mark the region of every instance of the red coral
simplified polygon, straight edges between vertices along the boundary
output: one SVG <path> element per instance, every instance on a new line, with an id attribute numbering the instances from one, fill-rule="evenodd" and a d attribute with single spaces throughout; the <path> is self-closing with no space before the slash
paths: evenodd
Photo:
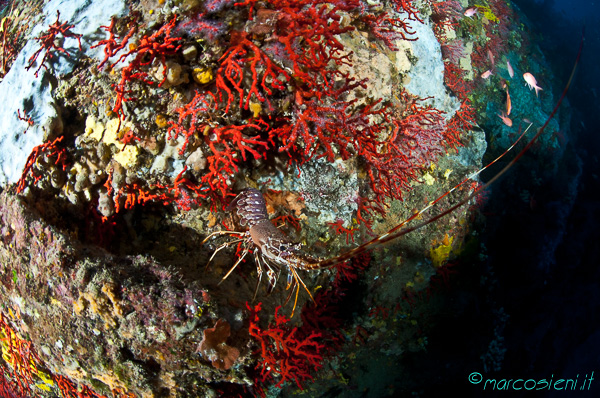
<path id="1" fill-rule="evenodd" d="M 17 115 L 18 119 L 27 123 L 27 126 L 23 133 L 23 134 L 27 133 L 28 129 L 35 124 L 31 116 L 28 116 L 26 112 L 24 110 L 22 116 L 21 113 L 20 109 L 17 110 Z"/>
<path id="2" fill-rule="evenodd" d="M 126 46 L 129 40 L 137 30 L 137 25 L 133 24 L 128 33 L 121 39 L 121 43 L 117 43 L 115 32 L 115 24 L 117 20 L 114 16 L 111 19 L 111 24 L 108 26 L 101 26 L 105 31 L 109 33 L 109 39 L 101 40 L 90 48 L 95 48 L 100 46 L 104 46 L 104 58 L 98 66 L 98 69 L 102 69 L 106 62 L 108 62 L 109 58 L 114 56 L 121 50 Z"/>
<path id="3" fill-rule="evenodd" d="M 121 138 L 119 138 L 119 141 L 124 144 L 123 148 L 120 150 L 122 150 L 128 145 L 129 145 L 136 142 L 134 141 L 141 141 L 141 139 L 135 135 L 133 131 L 131 129 L 127 129 Z"/>
<path id="4" fill-rule="evenodd" d="M 463 17 L 462 12 L 463 8 L 459 2 L 455 0 L 445 0 L 443 1 L 434 1 L 430 2 L 432 10 L 431 18 L 434 25 L 434 31 L 441 43 L 445 40 L 446 28 L 455 28 L 458 24 L 458 20 Z"/>
<path id="5" fill-rule="evenodd" d="M 444 140 L 444 121 L 443 112 L 428 105 L 421 105 L 424 100 L 413 96 L 404 91 L 399 95 L 404 108 L 403 114 L 393 117 L 389 114 L 386 119 L 391 119 L 393 130 L 386 144 L 387 151 L 383 154 L 379 150 L 362 151 L 361 154 L 367 161 L 366 167 L 371 187 L 375 195 L 372 201 L 363 201 L 360 207 L 365 212 L 375 211 L 382 212 L 382 205 L 386 198 L 402 199 L 402 193 L 410 189 L 410 181 L 416 178 L 417 172 L 421 170 L 442 153 L 448 146 L 455 143 L 449 143 Z"/>
<path id="6" fill-rule="evenodd" d="M 400 40 L 415 41 L 418 39 L 413 35 L 416 33 L 405 20 L 398 18 L 392 18 L 385 12 L 378 15 L 366 14 L 361 17 L 362 21 L 370 28 L 372 34 L 378 39 L 382 40 L 390 50 L 397 51 L 398 47 L 396 46 L 395 41 Z"/>
<path id="7" fill-rule="evenodd" d="M 85 385 L 78 386 L 78 385 L 66 377 L 59 375 L 55 375 L 53 378 L 62 394 L 63 397 L 92 398 L 107 398 L 103 395 L 100 395 L 95 392 L 89 387 Z M 130 397 L 133 395 L 121 395 L 113 394 L 115 396 Z"/>
<path id="8" fill-rule="evenodd" d="M 207 196 L 203 191 L 201 187 L 189 180 L 184 176 L 187 170 L 187 166 L 185 166 L 175 179 L 172 186 L 168 187 L 158 185 L 156 186 L 164 190 L 171 195 L 172 199 L 182 211 L 189 211 L 193 206 L 197 204 L 197 200 L 207 198 Z M 161 200 L 166 200 L 166 195 L 162 195 Z M 196 196 L 192 198 L 191 192 Z"/>
<path id="9" fill-rule="evenodd" d="M 2 313 L 0 313 L 0 341 L 2 344 L 2 351 L 3 363 L 0 367 L 2 377 L 6 382 L 3 388 L 9 390 L 7 396 L 11 396 L 11 393 L 21 397 L 31 396 L 31 387 L 34 383 L 35 365 L 32 365 L 40 362 L 31 342 L 20 338 L 11 327 L 8 318 Z M 5 368 L 5 364 L 9 365 L 11 369 Z"/>
<path id="10" fill-rule="evenodd" d="M 246 161 L 250 156 L 256 160 L 265 156 L 266 150 L 274 146 L 273 137 L 273 131 L 268 129 L 268 124 L 259 119 L 254 123 L 249 123 L 241 125 L 233 125 L 219 126 L 207 119 L 209 112 L 217 107 L 214 95 L 196 92 L 194 98 L 186 105 L 175 110 L 179 115 L 177 122 L 171 122 L 168 131 L 168 139 L 176 139 L 181 135 L 185 136 L 186 140 L 179 153 L 183 153 L 191 137 L 196 135 L 202 137 L 210 152 L 206 157 L 210 171 L 201 177 L 201 183 L 209 186 L 213 192 L 219 192 L 224 198 L 230 194 L 230 181 L 234 174 L 239 170 L 238 165 L 241 161 Z"/>
<path id="11" fill-rule="evenodd" d="M 445 62 L 444 80 L 446 85 L 462 102 L 460 107 L 450 119 L 446 123 L 446 128 L 444 132 L 445 139 L 454 147 L 458 146 L 460 142 L 460 138 L 463 132 L 471 130 L 476 123 L 475 116 L 475 111 L 472 106 L 468 96 L 473 86 L 464 80 L 464 70 L 457 65 L 451 62 Z"/>
<path id="12" fill-rule="evenodd" d="M 115 213 L 119 213 L 122 208 L 131 209 L 138 205 L 144 205 L 147 203 L 153 203 L 160 202 L 164 205 L 174 203 L 183 211 L 189 211 L 192 207 L 196 205 L 199 199 L 206 199 L 208 196 L 202 188 L 185 177 L 187 167 L 185 167 L 174 180 L 172 185 L 164 185 L 159 183 L 154 185 L 148 189 L 144 189 L 140 184 L 136 183 L 123 185 L 115 194 L 113 199 L 115 207 Z M 112 177 L 111 171 L 104 185 L 109 195 L 114 191 L 111 184 Z"/>
<path id="13" fill-rule="evenodd" d="M 114 200 L 115 206 L 115 212 L 119 213 L 121 209 L 121 198 L 125 196 L 123 207 L 126 209 L 130 209 L 137 205 L 144 204 L 148 202 L 152 202 L 160 200 L 162 198 L 161 195 L 151 193 L 142 189 L 138 183 L 134 183 L 132 184 L 124 185 L 115 196 Z"/>
<path id="14" fill-rule="evenodd" d="M 354 242 L 354 236 L 355 232 L 360 228 L 356 227 L 352 227 L 348 228 L 344 227 L 344 221 L 340 219 L 339 218 L 336 222 L 328 223 L 334 230 L 336 234 L 346 234 L 346 243 L 349 243 L 349 239 L 352 239 L 352 242 Z"/>
<path id="15" fill-rule="evenodd" d="M 361 156 L 373 195 L 365 193 L 359 204 L 357 219 L 368 226 L 367 215 L 374 211 L 383 212 L 386 199 L 400 198 L 420 169 L 449 147 L 458 145 L 456 130 L 447 136 L 443 134 L 444 121 L 442 113 L 432 108 L 420 105 L 420 100 L 401 95 L 406 111 L 400 115 L 389 105 L 377 100 L 362 106 L 357 105 L 357 100 L 345 100 L 345 93 L 366 85 L 364 80 L 358 81 L 340 67 L 352 65 L 352 53 L 346 50 L 338 37 L 362 25 L 393 50 L 397 39 L 414 40 L 410 21 L 421 21 L 411 0 L 392 0 L 393 11 L 405 13 L 401 19 L 369 7 L 359 0 L 338 0 L 331 2 L 316 0 L 244 0 L 232 6 L 247 7 L 251 22 L 245 24 L 245 31 L 230 31 L 229 46 L 219 58 L 214 84 L 196 94 L 189 103 L 177 109 L 178 119 L 169 123 L 168 139 L 186 138 L 180 152 L 201 146 L 208 166 L 191 190 L 184 186 L 171 192 L 178 196 L 177 202 L 183 210 L 193 206 L 192 193 L 219 198 L 230 196 L 234 176 L 244 161 L 266 158 L 266 152 L 275 148 L 289 156 L 289 160 L 301 164 L 314 157 L 325 157 L 330 161 Z M 154 34 L 141 40 L 139 46 L 120 56 L 113 66 L 131 55 L 133 61 L 121 71 L 121 81 L 116 85 L 117 99 L 113 110 L 122 116 L 122 103 L 128 100 L 128 83 L 135 79 L 150 83 L 145 67 L 158 58 L 165 65 L 165 56 L 174 54 L 179 48 L 178 39 L 172 36 L 173 20 Z M 231 3 L 217 0 L 204 5 L 206 12 L 179 26 L 189 32 L 215 38 L 223 27 L 212 24 L 205 17 Z M 123 48 L 132 31 L 119 43 L 114 32 L 114 19 L 105 29 L 111 35 L 105 42 L 105 61 Z M 248 111 L 252 101 L 263 103 L 272 112 L 275 99 L 289 105 L 289 113 L 271 112 L 268 119 L 255 109 L 253 118 Z M 168 201 L 163 194 L 147 195 L 135 192 L 139 187 L 127 191 L 126 206 L 150 198 Z M 245 120 L 232 122 L 232 107 Z M 356 23 L 350 23 L 344 18 L 353 15 Z"/>
<path id="16" fill-rule="evenodd" d="M 202 182 L 207 183 L 213 192 L 220 192 L 223 197 L 226 197 L 230 191 L 231 178 L 238 170 L 239 155 L 241 155 L 243 161 L 247 160 L 247 154 L 251 154 L 254 159 L 259 159 L 265 156 L 266 149 L 269 149 L 269 142 L 272 142 L 272 137 L 263 138 L 260 134 L 262 127 L 259 123 L 250 123 L 242 125 L 221 126 L 213 129 L 206 139 L 206 142 L 212 153 L 207 159 L 210 171 L 202 177 Z M 258 151 L 262 148 L 261 152 Z"/>
<path id="17" fill-rule="evenodd" d="M 128 52 L 121 54 L 117 60 L 111 65 L 111 70 L 119 63 L 131 56 L 132 58 L 128 65 L 121 70 L 121 78 L 119 82 L 115 87 L 115 91 L 117 95 L 113 108 L 113 112 L 123 118 L 123 114 L 122 107 L 123 103 L 134 99 L 126 96 L 131 91 L 126 88 L 131 81 L 138 80 L 150 84 L 155 84 L 149 77 L 145 68 L 158 59 L 165 69 L 164 77 L 159 86 L 163 84 L 166 79 L 166 57 L 176 54 L 181 47 L 179 43 L 181 37 L 172 37 L 172 33 L 177 17 L 173 17 L 169 23 L 165 24 L 158 30 L 150 35 L 146 35 L 142 37 L 137 45 L 130 45 Z M 100 65 L 104 64 L 110 56 L 116 55 L 119 50 L 123 49 L 127 41 L 133 33 L 131 31 L 126 35 L 121 44 L 117 44 L 113 33 L 114 19 L 109 27 L 103 27 L 111 33 L 109 39 L 99 42 L 105 45 L 105 58 Z"/>
<path id="18" fill-rule="evenodd" d="M 305 99 L 330 97 L 335 98 L 335 93 L 341 93 L 336 86 L 341 82 L 345 82 L 344 86 L 349 89 L 357 86 L 347 87 L 354 80 L 339 70 L 339 66 L 351 64 L 350 59 L 351 53 L 344 52 L 344 47 L 338 39 L 339 35 L 354 30 L 353 26 L 344 24 L 341 11 L 350 12 L 359 8 L 360 2 L 356 0 L 340 0 L 333 2 L 326 2 L 318 0 L 269 0 L 266 4 L 276 11 L 270 12 L 275 20 L 274 26 L 264 26 L 257 23 L 251 26 L 251 30 L 263 33 L 273 30 L 271 37 L 277 41 L 281 48 L 276 45 L 271 46 L 273 54 L 278 57 L 280 62 L 285 65 L 291 64 L 294 79 L 289 82 Z M 247 0 L 236 5 L 249 5 L 251 17 L 256 4 L 256 0 Z M 269 10 L 260 9 L 255 13 L 260 16 Z"/>
<path id="19" fill-rule="evenodd" d="M 318 158 L 325 156 L 330 161 L 334 161 L 337 151 L 343 159 L 348 159 L 351 155 L 351 145 L 356 143 L 359 148 L 376 138 L 366 130 L 364 136 L 354 135 L 355 131 L 350 130 L 350 128 L 357 129 L 359 120 L 356 116 L 351 116 L 351 106 L 353 102 L 338 101 L 329 105 L 323 105 L 316 100 L 305 102 L 297 94 L 297 115 L 293 125 L 286 128 L 280 128 L 277 132 L 279 137 L 283 144 L 279 151 L 296 151 L 300 142 L 303 148 L 301 149 L 303 162 L 318 154 Z M 367 118 L 368 110 L 362 114 Z M 365 127 L 364 123 L 359 127 Z"/>
<path id="20" fill-rule="evenodd" d="M 403 12 L 407 13 L 409 20 L 414 20 L 418 21 L 422 23 L 423 21 L 418 15 L 418 10 L 413 4 L 414 0 L 391 0 L 392 4 L 394 5 L 397 12 Z"/>
<path id="21" fill-rule="evenodd" d="M 253 94 L 258 101 L 267 102 L 269 109 L 273 109 L 266 96 L 259 91 L 259 87 L 267 95 L 273 95 L 272 89 L 283 90 L 285 87 L 279 79 L 281 75 L 286 81 L 290 79 L 289 74 L 270 60 L 266 54 L 248 38 L 246 33 L 233 31 L 231 35 L 231 43 L 229 48 L 220 59 L 221 65 L 217 71 L 216 80 L 216 86 L 219 92 L 219 99 L 223 99 L 223 93 L 227 94 L 227 105 L 224 111 L 227 113 L 234 98 L 232 88 L 236 91 L 239 97 L 239 108 L 247 109 Z M 245 71 L 246 63 L 251 71 L 251 84 L 248 89 L 244 89 Z M 262 71 L 261 78 L 257 69 L 260 65 Z"/>
<path id="22" fill-rule="evenodd" d="M 21 176 L 16 186 L 16 192 L 20 193 L 25 189 L 27 178 L 31 172 L 39 156 L 43 154 L 48 159 L 55 158 L 54 163 L 56 165 L 60 165 L 64 171 L 67 167 L 66 160 L 66 153 L 64 148 L 58 148 L 57 144 L 58 144 L 63 140 L 64 136 L 61 136 L 52 141 L 47 142 L 34 147 L 32 151 L 28 157 Z M 41 176 L 33 176 L 35 184 L 43 177 Z"/>
<path id="23" fill-rule="evenodd" d="M 288 325 L 289 319 L 277 313 L 282 307 L 277 308 L 275 312 L 275 323 L 270 323 L 267 329 L 261 329 L 258 324 L 259 320 L 258 314 L 261 309 L 261 302 L 254 307 L 247 304 L 250 315 L 249 333 L 259 345 L 259 363 L 256 367 L 260 369 L 261 383 L 279 377 L 276 387 L 281 387 L 283 383 L 293 380 L 302 389 L 301 382 L 312 378 L 310 373 L 322 367 L 322 352 L 324 348 L 323 344 L 319 343 L 320 333 L 312 331 L 307 335 L 303 336 L 297 327 L 292 328 Z"/>
<path id="24" fill-rule="evenodd" d="M 370 264 L 371 258 L 370 254 L 368 252 L 360 255 L 351 260 L 346 261 L 335 265 L 336 273 L 333 285 L 340 290 L 343 284 L 351 283 L 358 279 L 359 275 L 363 273 Z"/>
<path id="25" fill-rule="evenodd" d="M 301 229 L 300 223 L 300 219 L 290 214 L 284 214 L 286 215 L 281 215 L 271 219 L 271 222 L 278 227 L 282 225 L 290 226 L 293 227 L 298 233 Z"/>
<path id="26" fill-rule="evenodd" d="M 444 77 L 444 81 L 446 85 L 459 99 L 463 100 L 467 98 L 472 88 L 472 84 L 470 84 L 464 79 L 464 75 L 465 71 L 459 66 L 453 63 L 449 62 L 445 62 Z"/>
<path id="27" fill-rule="evenodd" d="M 451 41 L 443 41 L 441 44 L 442 55 L 443 59 L 449 62 L 454 64 L 458 64 L 461 58 L 465 56 L 464 47 L 464 43 L 462 39 L 458 39 Z"/>
<path id="28" fill-rule="evenodd" d="M 44 55 L 35 72 L 37 78 L 39 70 L 43 67 L 48 70 L 48 68 L 45 63 L 48 60 L 53 60 L 54 55 L 50 50 L 55 50 L 70 58 L 70 54 L 65 49 L 57 45 L 57 37 L 59 34 L 66 38 L 67 37 L 77 38 L 79 49 L 81 52 L 82 50 L 80 38 L 83 36 L 70 31 L 75 26 L 68 23 L 68 20 L 60 24 L 60 14 L 57 9 L 57 18 L 54 24 L 49 25 L 48 30 L 34 39 L 42 45 L 28 60 L 29 64 L 25 69 L 28 70 L 34 66 L 38 57 L 42 51 L 45 51 Z"/>
<path id="29" fill-rule="evenodd" d="M 31 126 L 35 123 L 34 122 L 31 116 L 27 116 L 27 114 L 24 110 L 22 115 L 21 116 L 20 109 L 18 109 L 17 112 L 18 119 L 24 121 L 30 126 Z"/>
<path id="30" fill-rule="evenodd" d="M 270 0 L 271 5 L 276 9 L 281 11 L 281 17 L 276 28 L 275 35 L 280 43 L 284 45 L 287 58 L 282 61 L 292 62 L 296 89 L 303 98 L 308 99 L 316 98 L 320 100 L 328 97 L 334 99 L 344 92 L 359 86 L 364 86 L 364 82 L 355 82 L 353 78 L 339 70 L 341 65 L 352 65 L 350 58 L 353 54 L 344 51 L 344 47 L 338 39 L 339 35 L 354 30 L 353 26 L 344 24 L 342 15 L 339 11 L 350 12 L 358 8 L 358 2 L 353 0 L 330 2 L 324 2 L 317 0 L 294 1 L 286 0 Z"/>
<path id="31" fill-rule="evenodd" d="M 172 33 L 176 20 L 176 15 L 170 22 L 161 26 L 160 29 L 150 35 L 145 35 L 140 39 L 138 44 L 134 46 L 130 46 L 130 50 L 126 53 L 122 54 L 111 66 L 112 69 L 118 63 L 124 61 L 128 56 L 133 56 L 133 59 L 125 69 L 132 71 L 140 71 L 141 67 L 151 65 L 156 59 L 160 60 L 163 66 L 166 64 L 166 56 L 174 55 L 182 47 L 178 42 L 182 39 L 179 37 L 173 37 Z M 147 73 L 140 72 L 139 78 L 142 80 L 147 80 Z"/>
<path id="32" fill-rule="evenodd" d="M 471 130 L 476 125 L 475 112 L 468 98 L 466 98 L 461 104 L 460 108 L 455 113 L 451 119 L 447 122 L 444 134 L 448 143 L 452 143 L 456 146 L 459 146 L 460 138 L 463 132 Z"/>
<path id="33" fill-rule="evenodd" d="M 200 352 L 206 359 L 210 360 L 214 367 L 221 370 L 226 370 L 230 369 L 237 359 L 240 353 L 237 348 L 226 345 L 226 341 L 230 334 L 230 325 L 226 320 L 219 319 L 213 328 L 206 328 L 203 333 L 203 338 L 198 347 L 197 352 Z"/>
<path id="34" fill-rule="evenodd" d="M 207 117 L 211 111 L 216 110 L 216 106 L 217 101 L 214 95 L 210 92 L 206 93 L 196 91 L 195 95 L 189 103 L 175 110 L 178 115 L 178 122 L 169 121 L 170 126 L 168 129 L 168 139 L 178 139 L 179 135 L 184 135 L 186 139 L 179 153 L 181 156 L 185 151 L 190 139 L 195 134 L 204 135 L 204 131 L 210 127 Z"/>

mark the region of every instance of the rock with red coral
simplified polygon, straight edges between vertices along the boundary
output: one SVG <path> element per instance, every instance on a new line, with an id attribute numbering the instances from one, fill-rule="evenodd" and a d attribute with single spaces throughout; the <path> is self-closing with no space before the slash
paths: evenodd
<path id="1" fill-rule="evenodd" d="M 201 353 L 203 357 L 211 361 L 212 365 L 216 368 L 222 370 L 226 370 L 230 369 L 240 355 L 239 349 L 227 345 L 226 341 L 230 334 L 231 329 L 229 324 L 226 320 L 219 319 L 216 323 L 214 327 L 205 329 L 203 333 L 203 338 L 198 348 L 197 352 Z"/>
<path id="2" fill-rule="evenodd" d="M 258 314 L 261 310 L 262 302 L 251 308 L 246 302 L 250 315 L 249 335 L 260 345 L 259 356 L 259 362 L 260 376 L 257 380 L 258 384 L 268 384 L 278 379 L 276 386 L 281 387 L 286 381 L 294 381 L 298 387 L 302 390 L 302 382 L 312 378 L 311 373 L 323 367 L 323 352 L 326 348 L 322 342 L 322 333 L 314 330 L 308 331 L 302 328 L 289 326 L 290 319 L 283 315 L 278 314 L 281 307 L 275 308 L 275 323 L 270 323 L 266 329 L 260 328 Z"/>

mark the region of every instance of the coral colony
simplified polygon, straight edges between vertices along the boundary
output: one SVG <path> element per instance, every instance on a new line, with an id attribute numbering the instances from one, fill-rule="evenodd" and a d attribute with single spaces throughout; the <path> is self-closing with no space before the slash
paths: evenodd
<path id="1" fill-rule="evenodd" d="M 357 99 L 340 100 L 342 94 L 365 86 L 366 81 L 358 81 L 348 73 L 342 72 L 340 67 L 353 65 L 352 54 L 346 51 L 336 36 L 357 29 L 343 20 L 343 15 L 355 16 L 354 24 L 360 24 L 392 50 L 394 40 L 411 38 L 410 20 L 419 20 L 416 9 L 409 1 L 392 2 L 393 9 L 372 14 L 359 12 L 369 10 L 367 6 L 357 0 L 331 3 L 314 1 L 273 1 L 257 11 L 255 1 L 235 3 L 234 7 L 248 17 L 247 31 L 219 32 L 220 42 L 228 41 L 227 48 L 219 58 L 207 60 L 216 63 L 216 71 L 205 70 L 206 85 L 196 89 L 193 98 L 186 104 L 176 109 L 177 119 L 169 122 L 168 139 L 186 138 L 179 152 L 184 153 L 190 142 L 203 150 L 208 168 L 197 179 L 197 202 L 209 198 L 222 201 L 232 195 L 232 177 L 248 159 L 264 159 L 269 151 L 299 166 L 314 157 L 324 157 L 331 162 L 337 158 L 362 157 L 373 194 L 360 200 L 361 214 L 376 210 L 383 213 L 385 199 L 401 198 L 419 171 L 447 149 L 459 144 L 455 127 L 445 128 L 443 114 L 405 92 L 401 93 L 400 103 L 405 104 L 405 110 L 398 115 L 398 105 L 375 99 L 361 105 Z M 107 67 L 112 71 L 127 60 L 127 64 L 118 70 L 121 79 L 114 85 L 115 97 L 112 112 L 124 121 L 124 104 L 136 101 L 131 88 L 137 84 L 164 86 L 169 73 L 176 73 L 167 66 L 167 58 L 177 55 L 183 41 L 175 32 L 187 31 L 198 37 L 215 36 L 215 22 L 211 20 L 211 10 L 221 10 L 208 4 L 202 16 L 176 25 L 176 15 L 153 33 L 141 36 L 136 43 L 129 43 L 136 30 L 135 21 L 130 22 L 131 27 L 121 38 L 115 33 L 115 20 L 103 28 L 110 36 L 93 46 L 104 46 L 104 58 L 98 68 L 106 68 L 111 57 L 119 57 Z M 46 55 L 37 69 L 42 67 L 54 51 L 60 51 L 52 39 L 58 34 L 73 36 L 71 26 L 58 20 L 39 41 Z M 173 200 L 169 193 L 157 191 L 156 193 L 138 192 L 149 200 Z M 162 76 L 157 79 L 150 75 L 149 68 L 157 65 L 162 66 Z M 121 139 L 125 144 L 140 138 L 128 130 Z M 264 38 L 261 47 L 251 40 L 251 35 Z M 407 12 L 405 16 L 391 18 L 393 12 Z M 133 187 L 122 187 L 123 191 L 131 193 Z M 29 174 L 27 169 L 21 180 L 25 180 Z M 115 208 L 121 209 L 116 197 Z M 290 110 L 282 112 L 282 104 Z"/>
<path id="2" fill-rule="evenodd" d="M 90 271 L 91 264 L 80 259 L 69 261 L 71 242 L 91 235 L 95 244 L 109 249 L 118 243 L 118 231 L 130 228 L 127 223 L 141 209 L 162 209 L 183 216 L 197 210 L 209 227 L 233 227 L 226 218 L 216 219 L 239 190 L 241 182 L 266 188 L 270 214 L 275 203 L 288 209 L 274 219 L 294 226 L 300 235 L 306 201 L 269 182 L 278 174 L 296 182 L 309 177 L 307 167 L 326 167 L 347 171 L 350 163 L 362 184 L 345 200 L 354 206 L 352 219 L 334 216 L 324 223 L 326 234 L 340 235 L 347 244 L 374 234 L 377 217 L 393 217 L 388 211 L 392 199 L 403 200 L 416 184 L 429 184 L 437 161 L 462 146 L 476 122 L 476 108 L 484 106 L 472 93 L 487 90 L 491 81 L 499 81 L 499 60 L 507 54 L 513 10 L 502 0 L 482 0 L 470 18 L 458 1 L 365 0 L 244 0 L 168 1 L 132 3 L 128 12 L 110 17 L 90 35 L 80 30 L 75 21 L 61 20 L 61 12 L 34 40 L 38 48 L 27 60 L 26 70 L 33 69 L 40 80 L 53 72 L 53 65 L 62 58 L 83 63 L 64 77 L 72 87 L 61 86 L 61 99 L 72 109 L 79 109 L 79 133 L 68 127 L 50 128 L 28 157 L 12 192 L 29 197 L 47 192 L 88 216 L 74 233 L 62 235 L 57 230 L 39 223 L 39 231 L 24 226 L 30 215 L 20 207 L 3 218 L 3 247 L 13 255 L 34 237 L 49 247 L 34 271 L 4 265 L 2 281 L 6 288 L 23 295 L 34 274 L 53 268 L 53 307 L 79 316 L 80 328 L 92 329 L 95 336 L 111 336 L 112 348 L 98 354 L 130 363 L 117 369 L 113 364 L 62 373 L 41 358 L 53 358 L 55 348 L 33 347 L 16 304 L 3 306 L 0 315 L 0 395 L 10 397 L 59 394 L 64 397 L 139 397 L 158 387 L 176 393 L 179 383 L 190 383 L 182 375 L 205 369 L 194 386 L 199 397 L 211 388 L 213 393 L 264 396 L 270 388 L 296 385 L 302 389 L 346 345 L 377 338 L 373 324 L 406 315 L 405 307 L 372 306 L 369 312 L 370 324 L 353 323 L 340 315 L 352 288 L 372 266 L 368 252 L 334 266 L 330 275 L 301 310 L 300 319 L 291 319 L 259 294 L 256 303 L 236 303 L 244 320 L 218 316 L 216 300 L 208 290 L 184 286 L 178 273 L 161 266 L 149 256 L 130 256 L 122 261 L 105 253 L 103 271 Z M 443 56 L 443 82 L 455 98 L 453 109 L 438 110 L 430 97 L 417 97 L 396 82 L 390 95 L 374 97 L 369 77 L 358 72 L 362 62 L 353 51 L 360 42 L 369 54 L 401 58 L 407 44 L 419 41 L 416 26 L 430 22 Z M 2 22 L 2 74 L 8 71 L 25 39 L 27 17 L 10 11 Z M 444 232 L 428 241 L 434 272 L 446 285 L 451 271 L 444 266 L 456 246 L 454 238 Z M 27 135 L 39 122 L 34 109 L 20 107 L 17 116 Z M 426 285 L 428 278 L 418 273 L 405 285 L 404 301 L 412 307 L 416 299 L 415 284 Z M 157 335 L 129 349 L 125 346 L 136 330 Z M 89 331 L 71 342 L 64 357 L 90 336 Z M 64 39 L 77 40 L 77 51 L 63 49 Z M 91 50 L 101 52 L 95 60 L 85 55 Z M 189 349 L 192 360 L 176 356 Z M 21 236 L 14 220 L 28 233 Z M 417 205 L 423 206 L 434 197 L 427 197 Z M 489 69 L 489 79 L 477 78 Z M 3 198 L 3 210 L 11 200 Z M 31 15 L 41 11 L 38 3 Z M 194 227 L 190 221 L 182 229 Z"/>
<path id="3" fill-rule="evenodd" d="M 49 26 L 47 32 L 34 39 L 40 43 L 40 48 L 30 57 L 29 64 L 26 68 L 27 71 L 34 66 L 40 53 L 45 52 L 42 58 L 38 63 L 39 65 L 35 72 L 35 76 L 38 77 L 39 70 L 43 67 L 47 69 L 48 67 L 47 63 L 53 60 L 56 55 L 55 51 L 69 57 L 71 55 L 62 47 L 56 44 L 58 34 L 63 37 L 73 37 L 77 39 L 80 51 L 82 50 L 80 41 L 81 35 L 72 32 L 71 29 L 75 25 L 70 25 L 66 22 L 60 23 L 60 12 L 57 10 L 57 17 L 55 23 Z"/>

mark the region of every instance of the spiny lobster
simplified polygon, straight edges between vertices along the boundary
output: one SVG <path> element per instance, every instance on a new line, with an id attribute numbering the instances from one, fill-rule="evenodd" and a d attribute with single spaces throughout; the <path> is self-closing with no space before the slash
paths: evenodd
<path id="1" fill-rule="evenodd" d="M 425 212 L 466 182 L 477 176 L 511 151 L 531 127 L 531 123 L 519 136 L 515 142 L 495 159 L 482 168 L 465 178 L 451 189 L 432 201 L 428 205 L 385 233 L 357 247 L 335 257 L 326 259 L 309 256 L 301 252 L 301 244 L 293 242 L 271 223 L 268 216 L 265 200 L 261 192 L 253 188 L 248 188 L 239 193 L 227 207 L 226 211 L 235 211 L 240 218 L 240 224 L 249 228 L 244 232 L 223 230 L 211 233 L 204 239 L 203 244 L 218 235 L 232 235 L 238 238 L 222 244 L 214 251 L 208 262 L 208 265 L 219 251 L 233 244 L 242 243 L 243 250 L 238 259 L 222 279 L 220 283 L 226 279 L 252 250 L 258 275 L 254 298 L 256 297 L 263 273 L 267 273 L 269 285 L 266 292 L 270 293 L 274 288 L 282 268 L 287 268 L 288 272 L 286 291 L 292 287 L 286 300 L 287 304 L 295 290 L 295 298 L 291 316 L 294 314 L 301 285 L 313 300 L 311 292 L 298 274 L 299 270 L 310 271 L 326 268 L 345 261 L 366 251 L 371 250 L 384 244 L 423 227 L 455 211 L 488 187 L 515 164 L 531 147 L 548 125 L 559 108 L 571 84 L 581 53 L 584 39 L 583 35 L 573 69 L 566 85 L 556 105 L 544 124 L 522 149 L 507 165 L 488 181 L 476 189 L 465 198 L 439 214 L 413 226 L 404 228 L 410 222 L 418 218 Z"/>

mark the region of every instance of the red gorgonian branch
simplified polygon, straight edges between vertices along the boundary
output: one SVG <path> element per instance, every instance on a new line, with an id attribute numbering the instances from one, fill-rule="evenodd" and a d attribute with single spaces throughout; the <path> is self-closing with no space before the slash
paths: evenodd
<path id="1" fill-rule="evenodd" d="M 303 337 L 300 328 L 288 326 L 289 319 L 282 315 L 277 314 L 281 307 L 275 309 L 275 323 L 270 323 L 267 329 L 262 329 L 258 324 L 259 319 L 258 314 L 261 309 L 261 302 L 253 307 L 247 304 L 250 315 L 249 333 L 259 345 L 259 365 L 261 378 L 260 382 L 264 383 L 268 379 L 272 380 L 276 376 L 280 378 L 276 386 L 280 388 L 283 383 L 293 380 L 302 389 L 301 382 L 308 379 L 312 380 L 311 372 L 322 367 L 322 352 L 325 347 L 320 341 L 321 333 L 313 331 Z"/>
<path id="2" fill-rule="evenodd" d="M 80 52 L 82 49 L 80 38 L 83 36 L 70 31 L 74 26 L 66 21 L 60 24 L 60 13 L 57 9 L 57 18 L 55 22 L 51 24 L 46 32 L 35 38 L 35 40 L 39 42 L 41 46 L 28 60 L 29 64 L 25 69 L 28 70 L 34 66 L 38 57 L 42 51 L 45 51 L 41 61 L 35 72 L 35 77 L 37 77 L 39 70 L 43 67 L 47 70 L 46 60 L 52 61 L 54 57 L 54 53 L 50 50 L 55 50 L 63 54 L 68 57 L 70 57 L 69 52 L 59 45 L 57 39 L 60 34 L 63 38 L 70 37 L 77 39 Z"/>

